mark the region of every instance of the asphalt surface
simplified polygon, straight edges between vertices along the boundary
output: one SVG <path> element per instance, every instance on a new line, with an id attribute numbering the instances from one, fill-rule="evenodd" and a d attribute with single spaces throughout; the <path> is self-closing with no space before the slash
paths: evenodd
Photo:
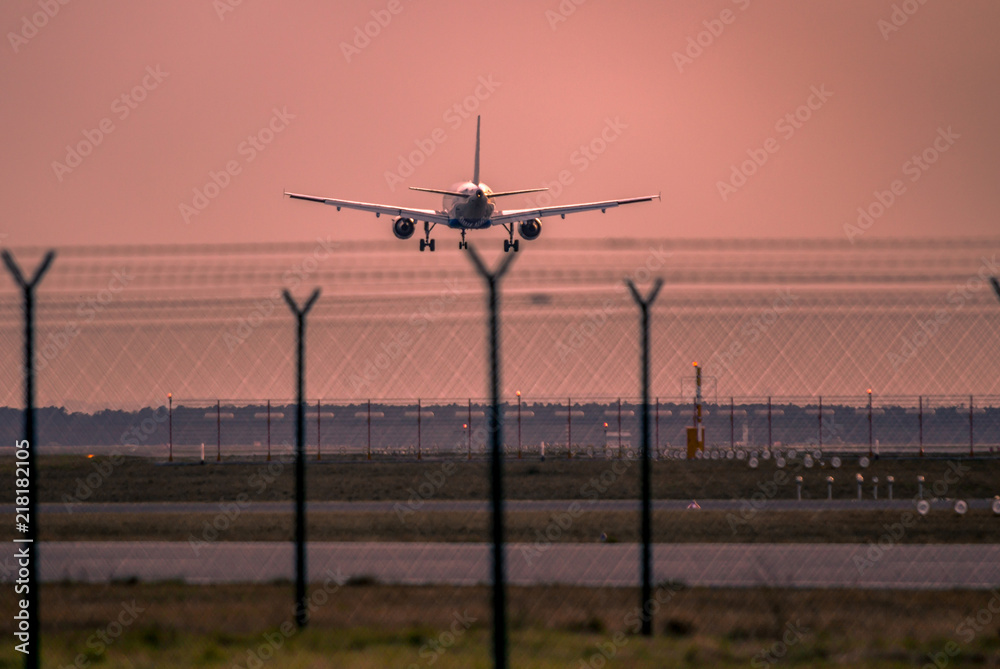
<path id="1" fill-rule="evenodd" d="M 484 500 L 418 500 L 412 504 L 406 500 L 385 500 L 381 501 L 315 501 L 307 503 L 307 512 L 358 512 L 393 513 L 399 504 L 412 511 L 448 511 L 469 512 L 490 510 L 489 502 Z M 38 505 L 41 515 L 52 513 L 217 513 L 221 507 L 234 503 L 229 500 L 221 502 L 151 502 L 129 503 L 45 503 Z M 895 510 L 913 509 L 916 505 L 912 499 L 889 500 L 853 499 L 815 500 L 766 500 L 754 506 L 758 511 Z M 505 504 L 505 511 L 527 511 L 550 512 L 566 511 L 574 501 L 570 500 L 507 500 Z M 576 501 L 584 511 L 633 511 L 639 509 L 639 500 L 585 500 Z M 293 502 L 250 501 L 241 507 L 242 512 L 294 512 Z M 697 500 L 697 504 L 704 510 L 738 510 L 750 502 L 746 500 Z M 653 500 L 653 510 L 685 510 L 692 500 Z M 955 500 L 936 500 L 930 503 L 933 511 L 952 511 Z M 966 500 L 969 509 L 989 509 L 993 501 L 989 499 Z M 0 513 L 14 514 L 14 505 L 1 505 Z"/>
<path id="2" fill-rule="evenodd" d="M 763 585 L 800 588 L 987 589 L 1000 586 L 1000 544 L 920 545 L 895 544 L 888 540 L 885 545 L 821 544 L 700 544 L 658 545 L 654 547 L 654 573 L 656 583 L 669 579 L 695 587 L 746 587 Z M 190 583 L 268 582 L 293 578 L 293 547 L 291 543 L 223 542 L 196 544 L 184 542 L 55 542 L 40 544 L 40 576 L 43 581 L 107 582 L 132 579 L 143 581 L 179 580 Z M 308 548 L 309 581 L 318 582 L 365 577 L 392 584 L 439 584 L 472 585 L 490 581 L 490 545 L 479 543 L 311 543 Z M 509 544 L 506 550 L 508 583 L 515 585 L 563 584 L 616 587 L 636 586 L 639 572 L 639 548 L 637 544 Z M 0 580 L 11 581 L 17 577 L 9 557 L 0 567 Z"/>

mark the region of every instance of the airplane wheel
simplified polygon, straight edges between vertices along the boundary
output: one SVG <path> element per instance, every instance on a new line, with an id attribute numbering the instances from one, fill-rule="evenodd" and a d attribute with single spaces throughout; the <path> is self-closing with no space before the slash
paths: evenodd
<path id="1" fill-rule="evenodd" d="M 504 240 L 504 253 L 509 252 L 511 245 L 510 241 Z"/>
<path id="2" fill-rule="evenodd" d="M 420 252 L 423 252 L 425 250 L 425 246 L 426 244 L 425 240 L 420 240 L 419 246 Z"/>
<path id="3" fill-rule="evenodd" d="M 431 239 L 432 240 L 429 240 L 428 246 L 430 251 L 433 252 L 435 251 L 435 240 Z"/>
<path id="4" fill-rule="evenodd" d="M 519 250 L 519 240 L 514 240 L 512 247 L 513 247 L 514 252 L 518 252 Z"/>

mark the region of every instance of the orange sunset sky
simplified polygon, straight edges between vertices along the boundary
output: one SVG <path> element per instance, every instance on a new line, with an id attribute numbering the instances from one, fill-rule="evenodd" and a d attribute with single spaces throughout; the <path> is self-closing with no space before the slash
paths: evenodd
<path id="1" fill-rule="evenodd" d="M 308 240 L 324 235 L 395 242 L 387 218 L 284 199 L 282 190 L 418 207 L 440 207 L 439 196 L 406 191 L 407 185 L 440 188 L 471 178 L 476 114 L 482 114 L 482 180 L 497 191 L 560 184 L 554 204 L 662 193 L 662 202 L 548 220 L 542 238 L 597 237 L 846 237 L 861 207 L 880 215 L 855 239 L 996 235 L 1000 211 L 997 74 L 1000 70 L 1000 4 L 990 1 L 907 0 L 639 2 L 377 0 L 351 3 L 201 0 L 173 3 L 7 0 L 0 6 L 3 158 L 0 167 L 3 245 L 215 243 Z M 533 196 L 513 196 L 500 206 L 525 207 Z M 496 229 L 470 239 L 503 238 Z"/>

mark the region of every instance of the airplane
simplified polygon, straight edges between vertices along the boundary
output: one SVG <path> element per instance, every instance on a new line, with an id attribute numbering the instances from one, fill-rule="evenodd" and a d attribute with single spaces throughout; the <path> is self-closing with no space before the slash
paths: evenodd
<path id="1" fill-rule="evenodd" d="M 455 183 L 450 190 L 410 187 L 411 190 L 444 195 L 442 210 L 420 209 L 329 198 L 286 192 L 289 198 L 321 203 L 337 207 L 338 212 L 342 208 L 373 212 L 377 218 L 384 214 L 396 217 L 391 228 L 398 239 L 405 240 L 413 237 L 417 222 L 423 222 L 424 234 L 419 246 L 420 251 L 435 251 L 435 240 L 430 238 L 430 232 L 439 224 L 461 231 L 460 249 L 467 249 L 466 232 L 501 225 L 508 233 L 508 239 L 504 241 L 504 252 L 519 252 L 519 240 L 514 239 L 515 224 L 521 238 L 530 241 L 537 239 L 541 232 L 541 217 L 558 215 L 564 219 L 567 214 L 600 209 L 604 214 L 607 209 L 623 205 L 660 199 L 660 194 L 626 199 L 502 211 L 496 207 L 495 198 L 549 190 L 540 188 L 495 192 L 479 181 L 480 167 L 480 117 L 477 117 L 477 128 L 474 173 L 471 181 Z"/>

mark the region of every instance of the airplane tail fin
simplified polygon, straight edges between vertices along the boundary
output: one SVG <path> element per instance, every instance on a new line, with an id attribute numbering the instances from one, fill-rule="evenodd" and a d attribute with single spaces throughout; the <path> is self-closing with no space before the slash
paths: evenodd
<path id="1" fill-rule="evenodd" d="M 479 166 L 480 164 L 480 123 L 481 117 L 477 115 L 477 132 L 476 141 L 475 158 L 473 182 L 478 185 L 480 172 Z"/>

